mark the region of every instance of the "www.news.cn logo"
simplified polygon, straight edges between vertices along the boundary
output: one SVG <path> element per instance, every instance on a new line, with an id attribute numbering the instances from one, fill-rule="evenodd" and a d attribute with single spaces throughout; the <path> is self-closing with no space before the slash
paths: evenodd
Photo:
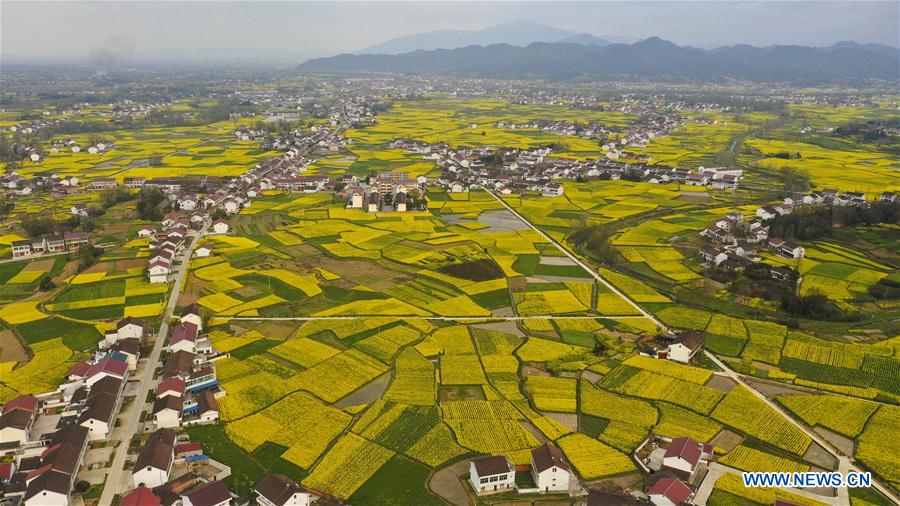
<path id="1" fill-rule="evenodd" d="M 743 472 L 742 476 L 745 487 L 779 487 L 802 488 L 817 488 L 821 487 L 838 488 L 858 488 L 871 486 L 871 472 L 850 472 L 845 476 L 838 472 Z"/>

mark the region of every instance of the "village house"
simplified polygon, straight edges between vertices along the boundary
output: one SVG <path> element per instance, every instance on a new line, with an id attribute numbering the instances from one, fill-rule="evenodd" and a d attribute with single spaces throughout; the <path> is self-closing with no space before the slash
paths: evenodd
<path id="1" fill-rule="evenodd" d="M 153 491 L 142 485 L 136 488 L 122 497 L 119 506 L 161 506 L 161 500 Z"/>
<path id="2" fill-rule="evenodd" d="M 203 244 L 198 245 L 194 252 L 194 256 L 198 258 L 204 258 L 209 257 L 212 253 L 212 246 L 206 243 L 201 243 Z"/>
<path id="3" fill-rule="evenodd" d="M 699 251 L 699 255 L 702 261 L 706 263 L 712 264 L 717 266 L 727 259 L 727 254 L 723 251 L 717 248 L 709 246 L 704 246 Z"/>
<path id="4" fill-rule="evenodd" d="M 135 461 L 132 473 L 132 482 L 135 488 L 141 487 L 154 488 L 162 485 L 168 482 L 174 461 L 174 449 L 176 438 L 174 430 L 167 428 L 160 428 L 150 435 Z"/>
<path id="5" fill-rule="evenodd" d="M 701 350 L 703 343 L 703 339 L 700 333 L 695 331 L 687 331 L 679 333 L 659 336 L 659 339 L 669 344 L 666 348 L 658 352 L 658 357 L 684 363 L 689 363 L 694 356 Z"/>
<path id="6" fill-rule="evenodd" d="M 755 210 L 755 216 L 759 217 L 761 220 L 765 221 L 773 219 L 779 214 L 773 206 L 766 205 Z"/>
<path id="7" fill-rule="evenodd" d="M 117 337 L 118 340 L 131 338 L 142 339 L 144 332 L 144 324 L 142 320 L 132 317 L 125 317 L 117 323 L 116 327 Z"/>
<path id="8" fill-rule="evenodd" d="M 657 506 L 677 506 L 687 504 L 690 499 L 693 495 L 693 491 L 683 482 L 676 478 L 664 478 L 659 480 L 646 491 L 651 503 Z"/>
<path id="9" fill-rule="evenodd" d="M 71 495 L 77 473 L 82 463 L 88 442 L 88 430 L 78 425 L 72 424 L 57 430 L 47 442 L 48 446 L 38 457 L 20 460 L 19 473 L 26 473 L 27 483 L 24 499 L 24 506 L 65 506 L 71 504 Z"/>
<path id="10" fill-rule="evenodd" d="M 151 225 L 146 225 L 140 229 L 137 233 L 138 237 L 146 238 L 154 236 L 156 233 L 156 228 Z"/>
<path id="11" fill-rule="evenodd" d="M 111 351 L 124 355 L 127 363 L 129 372 L 134 372 L 137 367 L 137 363 L 140 357 L 140 339 L 136 338 L 125 338 L 117 341 L 110 348 Z"/>
<path id="12" fill-rule="evenodd" d="M 198 304 L 194 303 L 184 307 L 180 317 L 180 323 L 191 323 L 197 326 L 198 330 L 202 332 L 203 326 L 203 322 Z"/>
<path id="13" fill-rule="evenodd" d="M 569 490 L 570 468 L 561 450 L 546 443 L 531 451 L 531 473 L 537 488 L 544 492 L 557 492 Z"/>
<path id="14" fill-rule="evenodd" d="M 124 382 L 128 376 L 128 365 L 126 357 L 111 353 L 88 367 L 84 375 L 84 384 L 89 388 L 99 381 L 109 377 L 115 378 Z"/>
<path id="15" fill-rule="evenodd" d="M 215 234 L 224 234 L 228 233 L 229 229 L 229 225 L 227 221 L 223 219 L 215 221 L 212 227 Z"/>
<path id="16" fill-rule="evenodd" d="M 163 380 L 158 384 L 155 390 L 156 398 L 161 399 L 168 396 L 183 397 L 185 393 L 185 383 L 183 379 L 179 377 L 171 377 Z"/>
<path id="17" fill-rule="evenodd" d="M 153 417 L 155 425 L 160 428 L 177 428 L 181 426 L 184 404 L 182 397 L 172 396 L 167 396 L 155 400 L 153 407 Z"/>
<path id="18" fill-rule="evenodd" d="M 227 506 L 231 504 L 232 497 L 230 492 L 222 481 L 212 481 L 198 488 L 186 493 L 181 496 L 183 506 Z"/>
<path id="19" fill-rule="evenodd" d="M 170 352 L 185 351 L 191 353 L 196 353 L 199 327 L 191 322 L 177 324 L 173 326 L 170 340 L 170 344 L 168 348 Z"/>
<path id="20" fill-rule="evenodd" d="M 260 506 L 309 506 L 315 496 L 307 490 L 289 478 L 281 474 L 277 474 L 273 473 L 266 476 L 254 489 L 257 495 L 257 504 Z"/>
<path id="21" fill-rule="evenodd" d="M 544 186 L 542 192 L 542 196 L 547 197 L 555 197 L 562 196 L 564 192 L 563 186 L 555 183 L 549 183 Z"/>
<path id="22" fill-rule="evenodd" d="M 700 443 L 687 437 L 673 439 L 669 444 L 663 458 L 662 469 L 670 471 L 679 477 L 687 481 L 691 481 L 695 474 L 700 468 L 701 463 L 707 463 L 713 454 L 713 448 L 708 445 Z"/>
<path id="23" fill-rule="evenodd" d="M 515 483 L 515 468 L 505 456 L 487 456 L 470 460 L 469 479 L 470 483 L 478 495 L 485 494 L 509 490 L 513 488 Z"/>
<path id="24" fill-rule="evenodd" d="M 3 405 L 2 414 L 0 417 L 0 442 L 7 444 L 16 442 L 20 445 L 31 440 L 32 436 L 32 428 L 38 414 L 39 401 L 36 397 L 28 395 L 21 395 L 8 401 Z"/>
<path id="25" fill-rule="evenodd" d="M 793 242 L 785 241 L 782 245 L 780 251 L 783 255 L 792 258 L 797 259 L 805 257 L 805 248 Z"/>
<path id="26" fill-rule="evenodd" d="M 148 267 L 148 274 L 150 283 L 167 283 L 169 275 L 171 271 L 171 263 L 164 259 L 154 259 L 149 262 Z"/>
<path id="27" fill-rule="evenodd" d="M 106 440 L 114 424 L 115 416 L 120 406 L 121 395 L 125 383 L 120 379 L 109 376 L 93 384 L 87 391 L 83 404 L 82 408 L 77 420 L 78 424 L 88 429 L 88 436 L 90 441 Z M 81 397 L 77 391 L 75 397 Z"/>

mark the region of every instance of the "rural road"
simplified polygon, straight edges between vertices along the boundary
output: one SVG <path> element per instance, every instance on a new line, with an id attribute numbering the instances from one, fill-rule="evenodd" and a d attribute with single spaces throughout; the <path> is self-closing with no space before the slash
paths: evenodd
<path id="1" fill-rule="evenodd" d="M 747 389 L 763 401 L 780 415 L 802 431 L 832 455 L 839 460 L 839 471 L 845 475 L 850 471 L 863 471 L 857 467 L 846 457 L 837 452 L 819 435 L 808 429 L 785 412 L 782 408 L 746 383 L 741 376 L 731 369 L 709 351 L 704 350 L 704 354 L 726 373 L 729 377 Z M 629 298 L 623 294 L 560 244 L 554 240 L 522 216 L 493 192 L 487 191 L 508 210 L 546 239 L 552 243 L 563 253 L 611 290 L 629 303 L 661 328 L 666 329 L 664 325 Z M 900 498 L 892 490 L 873 479 L 873 485 L 886 496 L 900 503 Z M 839 504 L 849 504 L 848 488 L 839 488 L 838 493 Z"/>
<path id="2" fill-rule="evenodd" d="M 450 316 L 395 315 L 375 314 L 373 315 L 351 315 L 282 317 L 260 317 L 216 316 L 216 320 L 293 321 L 338 320 L 345 320 L 375 318 L 388 318 L 395 317 L 399 319 L 410 320 L 461 321 L 514 321 L 536 319 L 588 319 L 595 320 L 599 318 L 615 320 L 622 319 L 640 319 L 645 317 L 636 315 L 628 316 L 615 316 L 611 317 L 592 315 L 568 315 L 564 316 L 556 315 L 503 316 L 462 316 L 458 317 Z"/>
<path id="3" fill-rule="evenodd" d="M 704 354 L 719 367 L 734 381 L 742 385 L 764 402 L 771 408 L 821 446 L 839 461 L 838 469 L 843 476 L 849 471 L 863 472 L 863 470 L 854 465 L 847 457 L 840 454 L 832 448 L 830 444 L 816 433 L 797 421 L 787 413 L 780 406 L 746 383 L 741 376 L 731 369 L 711 352 L 703 350 Z M 899 503 L 900 499 L 893 491 L 873 478 L 873 486 L 878 489 L 881 493 Z M 838 488 L 838 495 L 839 504 L 849 504 L 848 488 Z"/>
<path id="4" fill-rule="evenodd" d="M 115 452 L 111 469 L 106 479 L 106 484 L 98 503 L 103 506 L 112 504 L 114 496 L 128 489 L 130 484 L 126 470 L 124 469 L 130 441 L 138 429 L 141 414 L 144 410 L 146 393 L 150 388 L 169 330 L 169 320 L 172 316 L 179 296 L 184 278 L 188 270 L 189 260 L 192 252 L 206 232 L 209 225 L 208 222 L 193 239 L 183 254 L 182 262 L 175 278 L 170 297 L 162 315 L 162 322 L 150 355 L 144 364 L 144 368 L 140 375 L 136 406 L 131 411 L 129 419 L 126 421 L 121 441 Z"/>
<path id="5" fill-rule="evenodd" d="M 573 254 L 569 252 L 566 248 L 545 233 L 510 206 L 492 191 L 484 189 L 491 195 L 516 217 L 556 247 L 557 249 L 591 275 L 595 279 L 621 298 L 626 301 L 646 318 L 650 319 L 659 327 L 665 329 L 666 327 L 652 315 L 646 311 L 614 286 L 602 277 L 590 267 Z"/>

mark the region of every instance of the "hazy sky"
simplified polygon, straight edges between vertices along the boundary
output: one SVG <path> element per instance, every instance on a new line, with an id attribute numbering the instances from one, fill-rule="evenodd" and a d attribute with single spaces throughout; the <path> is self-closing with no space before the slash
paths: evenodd
<path id="1" fill-rule="evenodd" d="M 391 38 L 440 28 L 475 29 L 527 19 L 576 32 L 643 38 L 656 35 L 677 43 L 706 47 L 739 43 L 758 45 L 783 44 L 828 45 L 843 40 L 899 45 L 900 2 L 745 1 L 597 2 L 327 2 L 25 2 L 0 0 L 0 56 L 33 57 L 99 58 L 178 59 L 189 54 L 208 54 L 218 59 L 230 49 L 241 55 L 267 53 L 272 57 L 286 58 L 323 56 L 362 49 Z"/>

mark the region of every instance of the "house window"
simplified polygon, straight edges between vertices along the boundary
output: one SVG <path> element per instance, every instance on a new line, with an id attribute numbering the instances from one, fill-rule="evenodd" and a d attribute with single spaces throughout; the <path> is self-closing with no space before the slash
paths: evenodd
<path id="1" fill-rule="evenodd" d="M 488 483 L 489 479 L 487 478 L 481 478 L 479 482 L 480 484 L 484 484 Z"/>
<path id="2" fill-rule="evenodd" d="M 493 476 L 491 477 L 490 478 L 490 482 L 494 482 L 498 481 L 498 477 L 497 476 Z"/>

